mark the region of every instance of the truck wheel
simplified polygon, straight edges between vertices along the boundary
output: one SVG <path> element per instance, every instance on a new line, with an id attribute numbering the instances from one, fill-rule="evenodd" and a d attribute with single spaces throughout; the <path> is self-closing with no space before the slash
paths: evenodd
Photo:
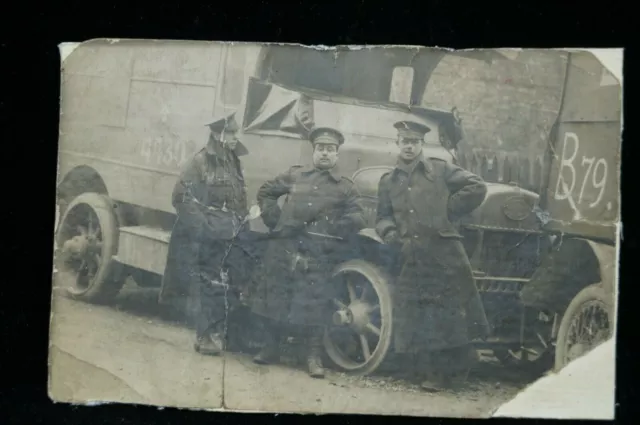
<path id="1" fill-rule="evenodd" d="M 327 328 L 324 338 L 325 351 L 332 362 L 347 373 L 361 376 L 370 374 L 378 368 L 385 358 L 391 344 L 392 328 L 392 301 L 386 277 L 378 268 L 363 260 L 353 260 L 341 264 L 336 269 L 333 276 L 340 295 L 332 300 L 335 307 L 332 318 L 333 325 Z"/>
<path id="2" fill-rule="evenodd" d="M 106 303 L 111 301 L 121 289 L 124 283 L 124 278 L 121 274 L 117 263 L 112 258 L 117 252 L 119 231 L 117 219 L 110 199 L 103 195 L 95 193 L 83 193 L 77 197 L 66 207 L 56 235 L 56 240 L 59 251 L 55 257 L 58 264 L 58 277 L 66 287 L 67 293 L 76 299 L 94 303 Z"/>
<path id="3" fill-rule="evenodd" d="M 600 344 L 610 338 L 613 332 L 614 314 L 613 298 L 597 283 L 586 287 L 573 298 L 564 314 L 559 327 L 556 344 L 555 361 L 555 368 L 558 372 L 569 363 L 587 353 Z"/>

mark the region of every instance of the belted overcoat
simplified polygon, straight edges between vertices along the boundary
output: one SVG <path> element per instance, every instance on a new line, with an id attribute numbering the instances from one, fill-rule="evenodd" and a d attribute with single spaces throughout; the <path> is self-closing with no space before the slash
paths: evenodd
<path id="1" fill-rule="evenodd" d="M 394 338 L 397 352 L 414 352 L 418 350 L 438 350 L 465 345 L 471 338 L 488 336 L 489 327 L 473 277 L 469 261 L 461 241 L 462 237 L 454 224 L 456 218 L 477 208 L 483 201 L 486 194 L 486 185 L 479 177 L 455 165 L 436 158 L 427 158 L 420 156 L 408 165 L 399 159 L 395 168 L 381 177 L 379 184 L 376 230 L 383 239 L 391 229 L 398 233 L 401 252 L 400 274 L 393 288 L 394 310 Z"/>
<path id="2" fill-rule="evenodd" d="M 217 274 L 210 265 L 221 265 L 221 261 L 216 256 L 225 254 L 225 247 L 239 230 L 239 226 L 248 212 L 246 190 L 240 160 L 234 152 L 217 145 L 216 151 L 209 153 L 205 147 L 196 154 L 183 169 L 172 193 L 172 203 L 177 212 L 177 217 L 171 235 L 160 297 L 160 303 L 176 303 L 182 308 L 187 308 L 193 316 L 199 309 L 196 305 L 187 305 L 189 301 L 198 300 L 203 272 L 213 272 L 209 278 L 215 279 Z M 206 253 L 207 258 L 202 258 L 202 253 Z M 209 298 L 213 299 L 218 296 L 214 294 Z"/>
<path id="3" fill-rule="evenodd" d="M 307 231 L 338 236 L 346 236 L 362 229 L 365 225 L 363 212 L 355 186 L 351 180 L 332 171 L 316 169 L 312 167 L 295 166 L 275 178 L 263 184 L 256 195 L 263 214 L 263 221 L 271 231 L 271 239 L 268 244 L 263 262 L 254 281 L 257 287 L 251 293 L 252 312 L 282 323 L 295 325 L 318 326 L 327 323 L 324 314 L 332 292 L 328 277 L 336 263 L 340 260 L 340 242 L 331 239 L 308 236 Z M 278 198 L 287 195 L 281 209 L 278 204 Z"/>

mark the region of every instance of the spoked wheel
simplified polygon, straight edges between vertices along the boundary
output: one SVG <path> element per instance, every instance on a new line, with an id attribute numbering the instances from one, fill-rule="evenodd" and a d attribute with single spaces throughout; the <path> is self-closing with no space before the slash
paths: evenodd
<path id="1" fill-rule="evenodd" d="M 72 297 L 91 302 L 107 302 L 117 295 L 124 282 L 123 276 L 116 275 L 112 258 L 117 249 L 118 235 L 118 225 L 111 203 L 108 198 L 102 195 L 93 193 L 84 193 L 73 200 L 68 206 L 61 220 L 56 238 L 59 251 L 57 257 L 59 274 L 65 282 L 67 291 Z"/>
<path id="2" fill-rule="evenodd" d="M 324 339 L 325 350 L 330 359 L 342 370 L 355 375 L 366 375 L 375 371 L 384 360 L 391 344 L 392 326 L 392 302 L 386 277 L 378 268 L 367 262 L 360 260 L 352 260 L 339 265 L 334 273 L 334 280 L 337 290 L 333 303 L 335 307 L 332 318 L 332 325 L 327 328 Z"/>
<path id="3" fill-rule="evenodd" d="M 612 298 L 600 285 L 590 285 L 579 292 L 569 305 L 560 324 L 556 346 L 555 367 L 557 372 L 572 361 L 586 354 L 594 348 L 609 339 L 613 334 L 614 311 Z"/>

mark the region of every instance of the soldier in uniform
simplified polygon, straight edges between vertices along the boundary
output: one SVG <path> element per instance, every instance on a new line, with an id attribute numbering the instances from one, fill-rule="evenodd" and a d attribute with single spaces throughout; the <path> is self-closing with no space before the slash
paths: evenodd
<path id="1" fill-rule="evenodd" d="M 479 177 L 443 160 L 423 156 L 424 136 L 430 131 L 429 127 L 414 121 L 401 121 L 394 125 L 398 132 L 397 144 L 400 152 L 395 168 L 381 177 L 379 185 L 376 231 L 385 242 L 401 247 L 401 270 L 394 293 L 395 308 L 394 329 L 396 352 L 412 353 L 416 357 L 419 375 L 423 380 L 422 385 L 425 390 L 435 390 L 463 381 L 476 355 L 469 343 L 471 338 L 488 336 L 489 326 L 473 279 L 470 265 L 462 244 L 460 235 L 453 224 L 455 218 L 472 211 L 483 202 L 486 192 L 486 185 Z"/>
<path id="2" fill-rule="evenodd" d="M 241 248 L 244 231 L 247 227 L 244 219 L 248 214 L 245 184 L 239 156 L 247 154 L 247 149 L 237 138 L 238 125 L 234 113 L 216 120 L 208 125 L 211 131 L 207 145 L 194 156 L 181 173 L 172 195 L 172 203 L 176 210 L 178 217 L 172 232 L 162 290 L 160 297 L 161 302 L 189 298 L 197 301 L 190 308 L 195 310 L 196 341 L 194 345 L 195 350 L 205 355 L 218 355 L 225 347 L 223 329 L 224 320 L 228 312 L 227 305 L 233 307 L 235 291 L 228 291 L 229 284 L 239 285 L 247 280 L 242 274 L 245 257 Z"/>
<path id="3" fill-rule="evenodd" d="M 344 142 L 344 136 L 333 128 L 316 128 L 310 132 L 309 138 L 313 146 L 313 167 L 294 166 L 274 179 L 263 184 L 257 195 L 264 222 L 271 231 L 272 238 L 269 243 L 256 289 L 252 294 L 252 311 L 264 319 L 266 330 L 266 342 L 263 349 L 255 356 L 254 361 L 259 364 L 267 364 L 279 361 L 279 345 L 282 326 L 297 328 L 306 336 L 308 347 L 307 365 L 310 376 L 320 378 L 324 377 L 321 355 L 324 326 L 327 322 L 328 304 L 331 297 L 331 289 L 327 282 L 328 275 L 339 258 L 338 247 L 334 239 L 311 238 L 306 231 L 345 237 L 365 227 L 363 212 L 354 184 L 350 179 L 337 174 L 334 170 L 338 157 L 338 149 Z M 281 210 L 277 200 L 284 195 L 288 195 Z M 297 255 L 300 261 L 292 261 Z"/>

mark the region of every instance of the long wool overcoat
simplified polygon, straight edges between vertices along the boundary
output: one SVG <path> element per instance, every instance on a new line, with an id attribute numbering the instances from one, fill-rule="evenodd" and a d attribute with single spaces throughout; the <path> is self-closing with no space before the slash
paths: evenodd
<path id="1" fill-rule="evenodd" d="M 271 230 L 271 239 L 266 250 L 263 264 L 254 280 L 258 286 L 251 293 L 252 310 L 258 314 L 286 324 L 315 326 L 326 324 L 327 305 L 332 293 L 327 277 L 341 257 L 339 244 L 332 240 L 305 236 L 305 231 L 344 236 L 358 231 L 365 226 L 363 212 L 355 186 L 351 180 L 331 171 L 323 171 L 310 167 L 294 166 L 274 179 L 266 182 L 258 191 L 258 202 L 263 212 L 263 221 Z M 293 263 L 298 253 L 306 265 L 302 271 Z M 282 209 L 278 205 L 278 200 L 283 195 L 287 196 Z"/>
<path id="2" fill-rule="evenodd" d="M 457 166 L 439 159 L 419 157 L 410 164 L 406 164 L 399 160 L 395 168 L 381 177 L 379 185 L 376 231 L 383 239 L 390 230 L 398 231 L 402 250 L 400 275 L 393 290 L 394 308 L 394 338 L 397 352 L 413 352 L 420 349 L 429 351 L 464 346 L 471 338 L 488 336 L 489 326 L 473 277 L 470 264 L 461 242 L 462 238 L 453 223 L 456 218 L 477 208 L 483 201 L 486 194 L 486 185 L 479 177 Z"/>

